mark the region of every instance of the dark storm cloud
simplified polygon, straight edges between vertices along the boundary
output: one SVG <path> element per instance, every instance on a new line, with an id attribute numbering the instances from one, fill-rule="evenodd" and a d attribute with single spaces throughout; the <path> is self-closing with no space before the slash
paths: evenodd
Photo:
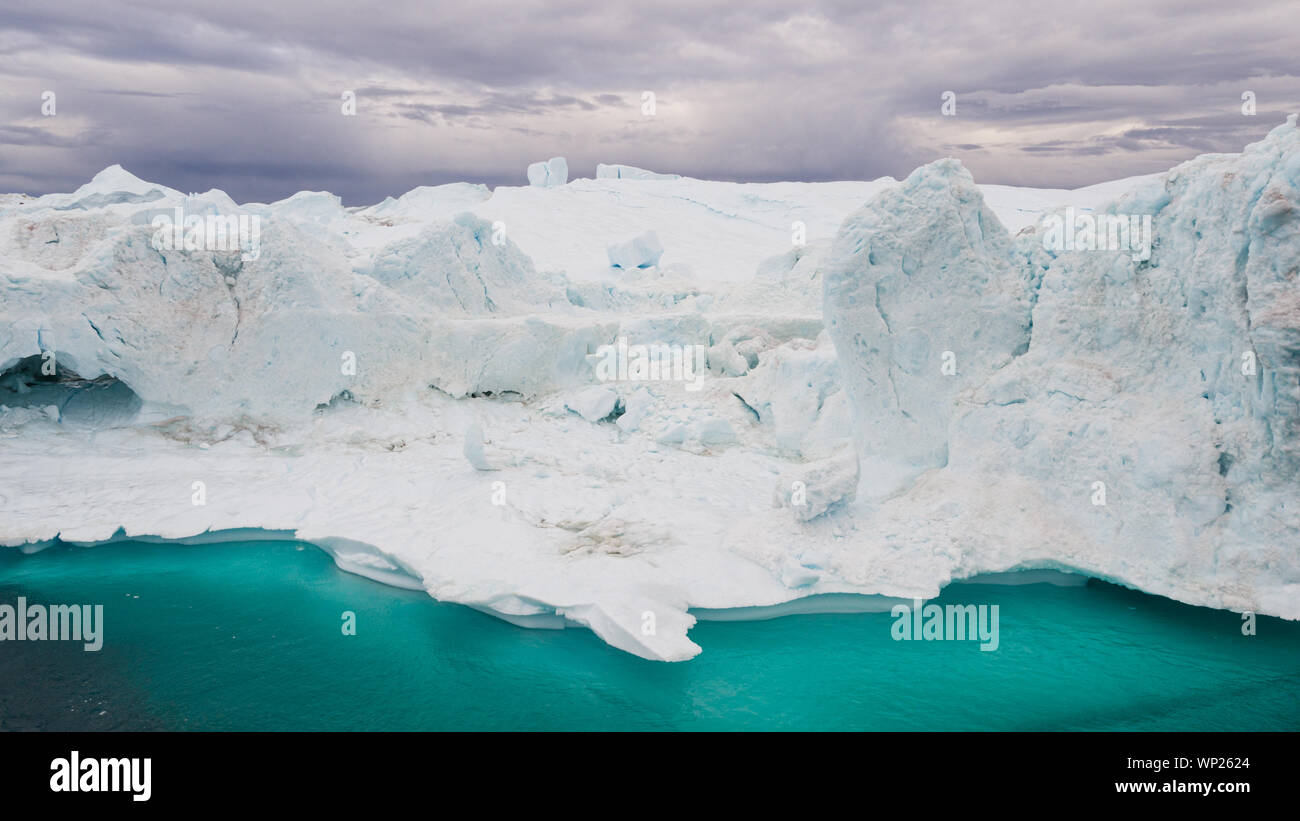
<path id="1" fill-rule="evenodd" d="M 1068 187 L 1158 170 L 1205 151 L 1237 151 L 1300 107 L 1300 30 L 1292 0 L 1263 0 L 1235 6 L 1201 0 L 1060 4 L 995 1 L 974 9 L 928 0 L 884 3 L 666 0 L 634 5 L 569 0 L 419 4 L 242 0 L 207 3 L 6 0 L 0 42 L 0 190 L 63 190 L 115 162 L 143 177 L 189 191 L 220 187 L 239 200 L 271 200 L 303 189 L 336 191 L 350 204 L 375 201 L 418 185 L 458 180 L 521 185 L 527 162 L 562 154 L 574 176 L 591 175 L 596 162 L 621 162 L 696 176 L 738 180 L 820 180 L 905 175 L 917 165 L 947 155 L 958 156 L 981 181 Z M 940 115 L 941 92 L 956 92 L 957 116 Z M 41 116 L 41 93 L 57 92 L 57 115 Z M 1257 95 L 1257 116 L 1241 113 L 1244 91 Z M 642 92 L 655 92 L 656 114 L 642 116 Z M 356 117 L 342 116 L 347 91 L 355 93 Z"/>
<path id="2" fill-rule="evenodd" d="M 1021 151 L 1032 153 L 1051 153 L 1059 155 L 1100 155 L 1116 149 L 1116 141 L 1112 139 L 1099 139 L 1087 142 L 1075 142 L 1057 141 L 1041 144 L 1021 147 Z"/>
<path id="3" fill-rule="evenodd" d="M 70 138 L 54 134 L 45 129 L 37 127 L 12 125 L 0 125 L 0 146 L 27 146 L 61 148 L 79 148 L 93 144 L 101 136 L 96 132 L 82 132 Z"/>
<path id="4" fill-rule="evenodd" d="M 467 116 L 488 116 L 500 114 L 523 114 L 538 115 L 568 108 L 573 108 L 585 111 L 593 111 L 600 107 L 594 102 L 569 95 L 554 95 L 544 96 L 533 93 L 489 94 L 473 104 L 395 102 L 398 116 L 430 122 L 435 115 L 446 123 Z M 410 93 L 399 96 L 417 96 Z"/>

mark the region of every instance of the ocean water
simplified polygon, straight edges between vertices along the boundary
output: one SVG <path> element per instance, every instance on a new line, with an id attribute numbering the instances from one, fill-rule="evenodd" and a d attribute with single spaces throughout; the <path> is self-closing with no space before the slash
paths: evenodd
<path id="1" fill-rule="evenodd" d="M 104 648 L 91 654 L 72 642 L 0 642 L 0 729 L 387 730 L 477 729 L 1122 730 L 1300 730 L 1300 624 L 1260 617 L 1255 636 L 1242 636 L 1240 615 L 1187 606 L 1094 580 L 1079 587 L 951 585 L 936 603 L 998 604 L 1000 647 L 984 653 L 974 641 L 894 641 L 890 613 L 793 616 L 757 622 L 699 622 L 690 635 L 705 651 L 691 662 L 668 664 L 645 661 L 608 648 L 587 630 L 523 630 L 484 614 L 342 572 L 319 549 L 291 542 L 242 542 L 190 547 L 124 542 L 92 548 L 58 546 L 30 556 L 0 550 L 0 602 L 104 604 Z M 355 612 L 357 634 L 342 635 L 343 611 Z"/>

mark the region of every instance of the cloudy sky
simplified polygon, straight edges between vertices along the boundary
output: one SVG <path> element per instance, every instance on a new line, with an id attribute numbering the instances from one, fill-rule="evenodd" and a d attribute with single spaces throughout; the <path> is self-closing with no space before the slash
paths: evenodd
<path id="1" fill-rule="evenodd" d="M 701 177 L 746 181 L 861 179 L 905 175 L 917 165 L 942 156 L 958 156 L 980 182 L 1069 187 L 1163 169 L 1199 153 L 1240 150 L 1300 107 L 1300 11 L 1295 0 L 1088 0 L 1079 4 L 990 0 L 980 3 L 659 0 L 638 5 L 590 0 L 455 0 L 421 3 L 296 0 L 225 0 L 215 3 L 0 0 L 0 191 L 70 191 L 107 165 L 119 163 L 139 176 L 190 192 L 220 187 L 240 201 L 279 199 L 299 190 L 332 190 L 351 205 L 373 202 L 420 185 L 462 180 L 495 184 L 524 184 L 526 163 L 558 155 L 568 157 L 571 177 L 593 176 L 596 162 L 624 163 Z M 941 114 L 943 92 L 955 93 L 956 116 Z M 356 116 L 344 116 L 342 94 L 355 92 Z M 54 116 L 42 114 L 42 94 L 54 91 Z M 1244 92 L 1254 93 L 1256 116 L 1242 114 Z M 654 116 L 642 113 L 645 91 L 655 93 Z"/>

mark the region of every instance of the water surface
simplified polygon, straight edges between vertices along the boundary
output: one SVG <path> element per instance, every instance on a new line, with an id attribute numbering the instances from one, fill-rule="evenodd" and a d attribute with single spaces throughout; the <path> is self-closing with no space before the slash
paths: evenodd
<path id="1" fill-rule="evenodd" d="M 0 642 L 0 729 L 191 729 L 214 730 L 482 729 L 1247 730 L 1300 730 L 1300 624 L 1260 617 L 1255 637 L 1242 636 L 1239 614 L 1190 607 L 1095 580 L 1082 587 L 952 585 L 936 603 L 998 604 L 1000 647 L 984 653 L 974 641 L 893 641 L 890 613 L 794 616 L 757 622 L 700 622 L 690 633 L 704 653 L 687 663 L 648 662 L 611 649 L 587 630 L 526 631 L 479 612 L 344 573 L 320 550 L 296 543 L 263 541 L 197 546 L 120 543 L 91 548 L 57 546 L 31 556 L 0 550 L 0 602 L 104 604 L 104 649 L 90 654 L 73 642 Z M 342 635 L 343 611 L 356 613 L 357 635 Z"/>

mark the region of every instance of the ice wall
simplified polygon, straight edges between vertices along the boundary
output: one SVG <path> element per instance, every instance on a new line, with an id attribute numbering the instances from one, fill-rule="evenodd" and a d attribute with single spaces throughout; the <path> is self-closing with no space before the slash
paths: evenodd
<path id="1" fill-rule="evenodd" d="M 968 551 L 987 524 L 990 552 L 1005 551 L 995 540 L 1018 544 L 1024 561 L 1054 561 L 1118 580 L 1142 579 L 1144 589 L 1240 609 L 1277 607 L 1293 613 L 1300 598 L 1300 510 L 1296 504 L 1300 385 L 1300 219 L 1300 133 L 1292 120 L 1240 155 L 1205 155 L 1137 187 L 1101 212 L 1130 219 L 1149 217 L 1153 235 L 1149 260 L 1127 250 L 1057 250 L 1031 227 L 1012 242 L 988 212 L 965 172 L 951 160 L 928 165 L 845 221 L 826 274 L 826 316 L 853 409 L 866 489 L 943 501 L 945 518 L 968 523 Z M 955 370 L 945 370 L 945 350 L 955 355 Z"/>
<path id="2" fill-rule="evenodd" d="M 426 186 L 368 208 L 349 208 L 328 192 L 304 192 L 274 204 L 237 204 L 219 190 L 190 196 L 110 168 L 72 194 L 0 198 L 0 406 L 0 532 L 0 544 L 107 540 L 119 532 L 186 538 L 220 528 L 263 527 L 332 545 L 365 545 L 371 569 L 522 624 L 583 623 L 618 648 L 660 660 L 692 657 L 691 608 L 771 607 L 822 593 L 930 598 L 952 579 L 1022 568 L 1069 568 L 1196 604 L 1300 618 L 1300 526 L 1296 507 L 1300 432 L 1300 140 L 1293 120 L 1241 154 L 1204 156 L 1163 174 L 1071 192 L 979 187 L 956 161 L 928 164 L 901 182 L 745 185 L 694 180 L 579 180 L 561 187 Z M 1064 210 L 1150 221 L 1149 253 L 1056 248 L 1039 217 Z M 159 246 L 154 222 L 180 210 L 188 216 L 260 221 L 257 249 Z M 619 339 L 699 364 L 689 378 L 600 379 L 592 366 Z M 608 247 L 652 230 L 669 252 L 653 269 L 611 269 Z M 65 370 L 50 381 L 37 369 L 47 353 Z M 208 504 L 190 503 L 194 480 L 208 483 Z"/>

